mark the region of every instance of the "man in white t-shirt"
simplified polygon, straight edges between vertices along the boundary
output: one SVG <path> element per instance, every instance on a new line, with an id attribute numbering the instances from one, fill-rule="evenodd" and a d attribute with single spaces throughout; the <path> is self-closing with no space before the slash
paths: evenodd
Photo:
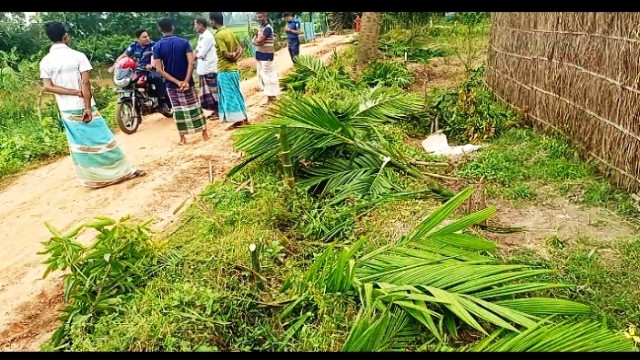
<path id="1" fill-rule="evenodd" d="M 119 146 L 115 137 L 96 107 L 92 94 L 90 79 L 91 65 L 85 54 L 68 47 L 69 37 L 63 24 L 59 22 L 45 23 L 45 33 L 53 43 L 48 54 L 40 61 L 40 77 L 43 82 L 44 90 L 54 94 L 61 114 L 61 122 L 64 127 L 74 167 L 81 185 L 90 188 L 102 188 L 138 176 L 143 176 L 145 172 L 134 167 Z"/>
<path id="2" fill-rule="evenodd" d="M 214 36 L 208 29 L 208 20 L 202 17 L 197 17 L 194 23 L 195 29 L 199 35 L 196 48 L 194 54 L 197 62 L 196 73 L 199 77 L 200 91 L 200 97 L 201 107 L 205 110 L 213 111 L 208 119 L 217 119 L 218 107 L 218 95 L 217 74 L 218 70 L 217 66 L 218 61 L 215 44 Z"/>

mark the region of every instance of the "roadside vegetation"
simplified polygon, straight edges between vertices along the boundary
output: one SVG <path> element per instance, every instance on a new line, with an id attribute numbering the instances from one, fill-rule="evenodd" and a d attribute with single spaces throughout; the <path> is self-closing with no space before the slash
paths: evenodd
<path id="1" fill-rule="evenodd" d="M 640 317 L 639 249 L 633 200 L 598 175 L 595 165 L 581 160 L 579 153 L 561 138 L 532 131 L 517 112 L 496 101 L 481 79 L 489 24 L 485 13 L 468 13 L 451 22 L 429 15 L 407 18 L 405 30 L 390 29 L 379 37 L 383 57 L 355 74 L 356 44 L 334 57 L 328 67 L 315 58 L 300 56 L 294 71 L 281 80 L 285 95 L 268 112 L 268 120 L 237 130 L 233 146 L 245 156 L 225 177 L 210 184 L 174 227 L 161 234 L 151 234 L 146 224 L 129 219 L 100 218 L 65 232 L 49 224 L 52 237 L 43 244 L 50 270 L 65 270 L 65 308 L 59 328 L 43 351 L 352 351 L 633 351 L 640 342 L 634 322 Z M 556 210 L 560 205 L 586 214 L 587 209 L 599 209 L 611 215 L 603 226 L 594 219 L 578 224 L 585 233 L 555 231 L 553 236 L 536 228 L 522 228 L 520 210 L 527 207 L 530 217 Z M 419 143 L 435 130 L 442 130 L 452 144 L 484 144 L 478 151 L 452 160 L 427 154 Z M 598 227 L 624 225 L 632 230 L 616 238 L 593 237 Z M 81 244 L 75 237 L 86 227 L 99 233 L 92 245 Z"/>

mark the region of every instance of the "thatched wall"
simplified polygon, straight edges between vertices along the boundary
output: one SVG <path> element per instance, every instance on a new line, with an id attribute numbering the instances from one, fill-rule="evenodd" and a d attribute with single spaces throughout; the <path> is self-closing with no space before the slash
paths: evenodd
<path id="1" fill-rule="evenodd" d="M 601 162 L 616 184 L 633 191 L 640 190 L 640 13 L 595 13 L 591 12 L 555 13 L 492 13 L 492 25 L 486 82 L 502 100 L 523 110 L 529 119 L 539 128 L 560 132 L 584 149 L 585 153 Z"/>

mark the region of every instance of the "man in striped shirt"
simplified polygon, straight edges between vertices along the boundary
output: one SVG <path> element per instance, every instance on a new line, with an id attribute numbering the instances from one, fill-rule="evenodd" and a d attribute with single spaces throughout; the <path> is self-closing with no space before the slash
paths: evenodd
<path id="1" fill-rule="evenodd" d="M 274 60 L 274 34 L 273 27 L 269 24 L 266 11 L 256 13 L 257 20 L 260 25 L 259 31 L 252 41 L 256 48 L 256 55 L 258 82 L 260 90 L 268 97 L 267 104 L 274 102 L 280 90 L 278 75 Z"/>

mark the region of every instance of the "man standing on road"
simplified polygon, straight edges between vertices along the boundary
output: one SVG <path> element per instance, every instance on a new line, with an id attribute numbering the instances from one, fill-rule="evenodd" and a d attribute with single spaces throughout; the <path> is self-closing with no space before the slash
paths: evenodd
<path id="1" fill-rule="evenodd" d="M 218 62 L 219 114 L 220 119 L 225 123 L 229 122 L 233 123 L 226 130 L 231 130 L 249 124 L 245 102 L 240 86 L 240 77 L 237 63 L 242 56 L 243 50 L 232 31 L 224 26 L 223 16 L 221 12 L 210 12 L 209 16 L 213 28 L 217 30 L 214 36 L 216 43 Z"/>
<path id="2" fill-rule="evenodd" d="M 300 49 L 300 43 L 299 36 L 301 33 L 301 26 L 300 22 L 293 18 L 292 13 L 286 12 L 288 13 L 284 13 L 284 17 L 287 24 L 284 30 L 287 34 L 288 40 L 288 50 L 291 57 L 293 63 L 295 64 L 295 58 L 299 55 Z"/>
<path id="3" fill-rule="evenodd" d="M 167 81 L 167 90 L 173 109 L 173 116 L 177 126 L 180 137 L 179 145 L 186 145 L 186 135 L 201 132 L 204 141 L 208 140 L 206 121 L 194 87 L 193 73 L 194 67 L 194 56 L 191 46 L 187 40 L 175 35 L 173 22 L 167 18 L 163 18 L 158 23 L 159 29 L 163 35 L 162 39 L 153 47 L 153 53 L 156 69 Z"/>
<path id="4" fill-rule="evenodd" d="M 46 35 L 53 43 L 49 52 L 40 62 L 40 77 L 43 82 L 44 90 L 54 94 L 61 116 L 61 122 L 64 127 L 74 167 L 81 186 L 92 188 L 99 188 L 115 184 L 134 177 L 145 176 L 145 171 L 134 168 L 121 149 L 106 122 L 96 108 L 90 83 L 90 71 L 93 69 L 85 54 L 67 47 L 70 38 L 61 22 L 48 22 L 44 27 Z"/>
<path id="5" fill-rule="evenodd" d="M 166 99 L 167 95 L 164 81 L 160 75 L 154 70 L 153 61 L 152 57 L 143 57 L 143 54 L 151 51 L 155 43 L 150 37 L 146 29 L 138 29 L 135 33 L 137 40 L 130 45 L 116 60 L 112 66 L 108 70 L 109 73 L 113 73 L 116 65 L 120 60 L 126 57 L 134 59 L 137 63 L 137 68 L 149 71 L 148 77 L 149 83 L 155 86 L 155 95 L 158 99 L 161 106 L 166 107 Z"/>
<path id="6" fill-rule="evenodd" d="M 256 48 L 256 55 L 255 53 L 259 89 L 267 96 L 267 105 L 273 103 L 280 91 L 280 87 L 277 70 L 275 65 L 274 56 L 274 34 L 273 27 L 269 24 L 266 12 L 259 12 L 255 14 L 260 27 L 256 36 L 252 41 Z"/>
<path id="7" fill-rule="evenodd" d="M 207 29 L 209 21 L 202 17 L 198 17 L 195 21 L 195 30 L 199 35 L 194 55 L 197 60 L 196 73 L 199 77 L 200 93 L 200 102 L 203 109 L 213 112 L 208 118 L 216 120 L 218 111 L 218 104 L 217 65 L 218 60 L 216 52 L 215 41 L 213 34 Z"/>

